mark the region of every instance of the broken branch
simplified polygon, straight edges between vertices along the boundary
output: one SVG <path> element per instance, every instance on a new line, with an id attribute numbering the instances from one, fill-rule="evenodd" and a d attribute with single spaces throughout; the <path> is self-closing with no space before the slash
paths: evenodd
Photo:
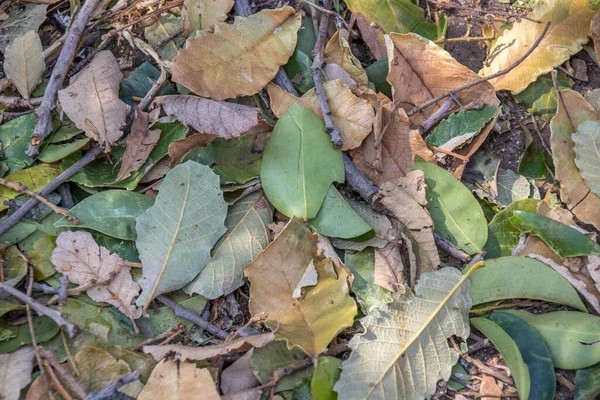
<path id="1" fill-rule="evenodd" d="M 200 327 L 220 339 L 225 340 L 229 337 L 229 334 L 216 326 L 205 320 L 196 313 L 192 311 L 188 310 L 183 307 L 179 305 L 169 298 L 163 295 L 156 297 L 156 299 L 174 311 L 175 315 L 193 322 Z"/>

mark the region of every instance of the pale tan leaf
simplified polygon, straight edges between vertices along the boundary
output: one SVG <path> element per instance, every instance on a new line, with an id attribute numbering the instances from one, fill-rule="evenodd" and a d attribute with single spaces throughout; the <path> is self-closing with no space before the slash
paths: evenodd
<path id="1" fill-rule="evenodd" d="M 504 393 L 496 381 L 493 376 L 483 376 L 483 378 L 480 385 L 479 392 L 482 395 L 481 400 L 493 400 L 504 397 Z"/>
<path id="2" fill-rule="evenodd" d="M 404 283 L 403 269 L 404 269 L 400 252 L 400 246 L 395 243 L 389 243 L 381 249 L 377 248 L 374 249 L 375 259 L 374 283 L 393 292 L 397 292 Z"/>
<path id="3" fill-rule="evenodd" d="M 46 66 L 43 53 L 42 43 L 37 33 L 32 30 L 21 36 L 14 39 L 10 45 L 6 48 L 4 57 L 4 70 L 7 77 L 15 86 L 21 95 L 28 101 L 31 93 L 41 81 Z"/>
<path id="4" fill-rule="evenodd" d="M 326 64 L 322 70 L 323 77 L 325 81 L 330 81 L 338 79 L 344 84 L 354 88 L 357 84 L 355 80 L 344 70 L 337 64 Z"/>
<path id="5" fill-rule="evenodd" d="M 480 79 L 478 75 L 457 61 L 446 51 L 434 43 L 416 34 L 411 33 L 405 34 L 391 33 L 386 39 L 389 63 L 389 71 L 387 79 L 393 90 L 394 103 L 399 104 L 407 111 L 451 90 Z M 486 81 L 475 86 L 460 92 L 458 96 L 462 105 L 466 106 L 472 104 L 497 106 L 499 102 L 496 96 L 494 87 Z M 413 117 L 416 122 L 420 123 L 427 118 L 442 105 L 445 100 L 441 100 Z"/>
<path id="6" fill-rule="evenodd" d="M 315 286 L 318 282 L 318 275 L 314 265 L 314 260 L 311 260 L 306 269 L 304 273 L 298 282 L 292 294 L 292 298 L 297 299 L 302 298 L 302 289 L 306 287 Z"/>
<path id="7" fill-rule="evenodd" d="M 125 119 L 130 107 L 119 99 L 119 85 L 123 75 L 115 58 L 110 51 L 101 51 L 94 58 L 89 66 L 72 78 L 69 86 L 58 92 L 58 98 L 64 111 L 77 127 L 85 131 L 86 135 L 102 144 L 106 150 L 110 152 L 110 146 L 124 135 L 121 129 L 125 124 Z"/>
<path id="8" fill-rule="evenodd" d="M 131 133 L 127 136 L 126 145 L 126 149 L 122 157 L 121 167 L 115 182 L 118 182 L 130 176 L 132 172 L 137 171 L 147 160 L 151 152 L 154 148 L 160 138 L 161 130 L 157 129 L 148 130 L 148 126 L 151 121 L 150 114 L 142 111 L 136 105 L 135 110 L 135 117 L 131 127 Z"/>
<path id="9" fill-rule="evenodd" d="M 274 78 L 280 66 L 284 65 L 292 54 L 296 45 L 297 33 L 301 23 L 301 17 L 290 6 L 278 9 L 264 10 L 247 18 L 236 17 L 234 24 L 216 23 L 213 33 L 201 31 L 196 38 L 188 39 L 186 48 L 179 51 L 173 62 L 173 81 L 178 82 L 198 95 L 219 100 L 246 95 L 254 95 Z"/>
<path id="10" fill-rule="evenodd" d="M 372 129 L 374 114 L 373 108 L 368 101 L 355 96 L 347 85 L 343 84 L 340 80 L 327 81 L 323 85 L 336 126 L 339 130 L 344 143 L 342 150 L 354 149 L 359 146 Z M 283 115 L 289 106 L 294 103 L 311 109 L 322 118 L 322 114 L 315 89 L 311 89 L 300 98 L 294 96 L 274 84 L 269 84 L 268 88 L 273 112 L 278 118 Z"/>
<path id="11" fill-rule="evenodd" d="M 86 286 L 95 283 L 100 283 L 86 290 L 92 300 L 111 304 L 130 317 L 136 319 L 141 316 L 141 310 L 137 310 L 132 303 L 134 298 L 138 295 L 140 289 L 137 283 L 132 280 L 129 267 L 122 267 L 123 261 L 117 254 L 110 254 L 109 250 L 97 244 L 90 233 L 85 231 L 64 231 L 56 238 L 56 247 L 51 254 L 51 261 L 54 265 L 56 270 L 66 276 L 70 282 L 82 286 Z"/>
<path id="12" fill-rule="evenodd" d="M 177 363 L 170 360 L 162 360 L 154 369 L 144 388 L 137 399 L 140 400 L 155 400 L 159 399 L 180 400 L 192 399 L 213 400 L 219 400 L 221 399 L 209 370 L 197 368 L 194 363 L 182 362 Z"/>
<path id="13" fill-rule="evenodd" d="M 543 2 L 539 2 L 534 5 L 528 16 L 543 23 L 538 23 L 530 20 L 522 19 L 514 24 L 511 30 L 505 30 L 490 49 L 490 54 L 494 54 L 488 65 L 483 67 L 479 74 L 484 77 L 489 76 L 510 66 L 524 55 L 540 36 L 547 22 L 551 22 L 548 32 L 533 52 L 519 65 L 507 73 L 489 82 L 498 90 L 510 90 L 515 94 L 522 91 L 539 76 L 550 71 L 555 67 L 560 65 L 572 55 L 580 51 L 583 45 L 587 42 L 590 29 L 590 22 L 596 11 L 595 7 L 586 0 L 550 0 Z"/>
<path id="14" fill-rule="evenodd" d="M 0 398 L 3 400 L 18 400 L 20 397 L 20 391 L 30 383 L 33 368 L 34 358 L 34 349 L 30 346 L 25 346 L 14 352 L 6 354 L 0 354 Z"/>
<path id="15" fill-rule="evenodd" d="M 234 0 L 185 0 L 182 12 L 183 21 L 182 22 L 185 36 L 189 36 L 200 24 L 203 30 L 210 30 L 214 27 L 216 23 L 225 21 L 228 13 L 234 5 Z"/>
<path id="16" fill-rule="evenodd" d="M 368 78 L 360 62 L 352 53 L 348 41 L 348 31 L 341 29 L 334 34 L 327 44 L 324 51 L 324 58 L 326 63 L 339 65 L 343 69 L 357 82 L 363 85 L 368 85 Z"/>
<path id="17" fill-rule="evenodd" d="M 260 348 L 275 340 L 275 334 L 270 332 L 262 334 L 237 338 L 221 344 L 199 347 L 190 347 L 181 345 L 143 346 L 144 353 L 152 355 L 153 358 L 158 361 L 166 357 L 169 353 L 173 353 L 175 360 L 184 361 L 188 359 L 197 361 L 211 358 L 220 355 L 229 355 L 247 351 L 252 348 Z"/>
<path id="18" fill-rule="evenodd" d="M 590 30 L 590 36 L 593 41 L 595 54 L 597 60 L 600 60 L 600 13 L 596 13 L 591 19 Z M 587 100 L 587 94 L 586 97 Z"/>
<path id="19" fill-rule="evenodd" d="M 287 341 L 288 347 L 297 346 L 311 356 L 315 356 L 324 350 L 333 338 L 344 328 L 352 325 L 357 306 L 350 296 L 347 282 L 348 274 L 346 268 L 336 266 L 332 259 L 317 255 L 317 238 L 300 220 L 293 218 L 279 235 L 244 271 L 251 283 L 249 308 L 252 315 L 263 312 L 268 315 L 267 326 L 276 330 L 276 337 Z M 318 277 L 317 285 L 307 289 L 302 299 L 294 299 L 292 295 L 310 262 L 314 262 Z"/>

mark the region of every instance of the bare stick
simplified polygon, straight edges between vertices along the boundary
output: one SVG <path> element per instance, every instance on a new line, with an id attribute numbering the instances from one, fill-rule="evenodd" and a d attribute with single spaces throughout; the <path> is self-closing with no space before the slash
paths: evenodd
<path id="1" fill-rule="evenodd" d="M 229 334 L 221 329 L 203 319 L 196 313 L 192 311 L 188 310 L 183 307 L 179 305 L 169 298 L 163 295 L 162 295 L 155 298 L 159 301 L 170 308 L 174 311 L 175 315 L 193 322 L 204 330 L 220 339 L 225 340 L 228 338 Z"/>
<path id="2" fill-rule="evenodd" d="M 83 5 L 76 16 L 68 33 L 62 50 L 53 69 L 40 106 L 36 111 L 37 122 L 34 131 L 31 136 L 29 148 L 25 153 L 30 157 L 36 157 L 39 153 L 39 148 L 43 140 L 49 135 L 52 130 L 52 111 L 56 105 L 58 91 L 61 89 L 68 70 L 74 58 L 81 36 L 99 1 L 100 0 L 87 0 Z"/>
<path id="3" fill-rule="evenodd" d="M 147 339 L 135 346 L 131 347 L 131 351 L 137 351 L 141 349 L 145 346 L 161 341 L 169 337 L 174 334 L 179 334 L 185 331 L 185 327 L 181 323 L 177 323 L 177 324 L 173 326 L 166 331 L 154 337 Z"/>
<path id="4" fill-rule="evenodd" d="M 443 119 L 445 115 L 450 109 L 455 102 L 453 98 L 446 100 L 441 107 L 432 114 L 427 120 L 423 122 L 421 126 L 420 133 L 422 134 L 426 132 Z M 387 123 L 381 135 L 382 137 L 387 129 L 388 125 Z M 392 120 L 390 117 L 390 121 Z"/>
<path id="5" fill-rule="evenodd" d="M 73 175 L 94 160 L 102 151 L 101 145 L 97 145 L 92 149 L 86 155 L 64 171 L 41 190 L 37 193 L 41 196 L 47 196 Z M 5 220 L 0 226 L 0 235 L 4 234 L 8 230 L 17 223 L 32 209 L 40 202 L 36 198 L 31 198 L 26 202 L 16 211 Z"/>
<path id="6" fill-rule="evenodd" d="M 439 44 L 458 42 L 474 42 L 487 41 L 491 41 L 495 39 L 495 37 L 458 37 L 456 38 L 450 38 L 435 40 L 434 43 Z"/>
<path id="7" fill-rule="evenodd" d="M 157 81 L 153 83 L 151 89 L 147 93 L 138 106 L 141 110 L 145 110 L 148 105 L 149 105 L 163 85 L 164 85 L 168 77 L 168 73 L 166 69 L 160 66 L 161 73 Z"/>
<path id="8" fill-rule="evenodd" d="M 40 315 L 44 315 L 48 317 L 61 327 L 65 327 L 70 338 L 74 338 L 79 332 L 79 328 L 75 325 L 70 323 L 63 318 L 60 312 L 45 306 L 39 303 L 30 297 L 18 290 L 9 286 L 4 283 L 0 282 L 0 290 L 4 291 L 16 298 L 23 303 L 29 306 Z"/>
<path id="9" fill-rule="evenodd" d="M 52 368 L 49 364 L 45 362 L 44 364 L 45 370 L 47 374 L 50 378 L 52 383 L 52 385 L 57 392 L 66 400 L 72 400 L 71 396 L 60 382 L 56 376 Z"/>
<path id="10" fill-rule="evenodd" d="M 335 125 L 326 95 L 323 88 L 322 77 L 322 68 L 324 64 L 324 51 L 330 14 L 328 13 L 322 13 L 317 39 L 313 53 L 312 74 L 315 86 L 315 89 L 325 124 L 326 132 L 331 136 L 331 140 L 335 148 L 340 148 L 344 145 L 339 131 Z M 329 9 L 332 4 L 332 0 L 325 0 L 324 8 Z"/>
<path id="11" fill-rule="evenodd" d="M 470 256 L 465 252 L 446 240 L 438 234 L 434 232 L 433 235 L 437 245 L 445 251 L 454 257 L 463 262 L 467 262 L 470 260 Z"/>
<path id="12" fill-rule="evenodd" d="M 28 103 L 24 98 L 18 97 L 12 97 L 0 96 L 0 104 L 4 105 L 5 107 L 10 109 L 15 108 L 32 108 L 32 106 L 36 106 L 41 104 L 42 98 L 38 97 L 30 98 Z"/>
<path id="13" fill-rule="evenodd" d="M 37 200 L 48 207 L 57 214 L 65 216 L 69 220 L 77 224 L 79 220 L 71 215 L 68 210 L 61 207 L 55 205 L 44 197 L 39 195 L 32 191 L 21 183 L 9 181 L 3 178 L 0 178 L 0 184 L 5 186 L 19 193 L 27 195 Z"/>
<path id="14" fill-rule="evenodd" d="M 371 203 L 372 198 L 378 191 L 377 186 L 363 175 L 353 163 L 349 156 L 343 152 L 343 157 L 346 179 L 348 183 L 367 203 Z"/>
<path id="15" fill-rule="evenodd" d="M 430 0 L 427 2 L 438 7 L 444 8 L 455 9 L 483 14 L 488 14 L 497 16 L 501 16 L 518 18 L 522 18 L 534 22 L 539 23 L 543 23 L 542 21 L 535 19 L 516 13 L 488 10 L 476 9 L 449 3 L 440 3 Z"/>
<path id="16" fill-rule="evenodd" d="M 135 381 L 140 378 L 140 371 L 135 371 L 121 378 L 114 383 L 96 393 L 88 395 L 84 400 L 105 400 L 114 399 L 123 393 L 118 392 L 118 390 L 125 385 Z"/>
<path id="17" fill-rule="evenodd" d="M 60 284 L 58 292 L 58 302 L 60 306 L 64 306 L 66 304 L 67 300 L 68 291 L 67 289 L 69 281 L 67 275 L 63 274 L 60 279 Z"/>
<path id="18" fill-rule="evenodd" d="M 85 391 L 81 386 L 77 380 L 73 377 L 71 373 L 62 366 L 58 361 L 52 351 L 44 349 L 41 349 L 40 354 L 50 365 L 55 372 L 59 374 L 59 379 L 66 384 L 77 397 L 83 400 L 87 397 L 87 393 Z"/>

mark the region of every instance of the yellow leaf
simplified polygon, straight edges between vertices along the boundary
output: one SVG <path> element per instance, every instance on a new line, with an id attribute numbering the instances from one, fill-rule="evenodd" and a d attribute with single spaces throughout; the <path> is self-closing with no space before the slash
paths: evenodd
<path id="1" fill-rule="evenodd" d="M 7 180 L 13 182 L 20 183 L 35 192 L 39 191 L 53 179 L 59 175 L 61 171 L 57 166 L 50 164 L 40 164 L 30 168 L 19 171 L 6 177 Z M 9 207 L 3 202 L 16 198 L 20 193 L 4 186 L 0 186 L 0 211 L 7 209 Z"/>
<path id="2" fill-rule="evenodd" d="M 4 71 L 6 75 L 14 84 L 21 95 L 28 100 L 32 91 L 40 83 L 46 66 L 44 58 L 42 44 L 40 39 L 36 32 L 32 30 L 22 36 L 15 38 L 11 44 L 6 48 L 5 53 Z"/>
<path id="3" fill-rule="evenodd" d="M 324 57 L 327 64 L 337 64 L 343 69 L 357 82 L 363 85 L 368 85 L 368 78 L 360 62 L 352 53 L 348 41 L 348 32 L 342 28 L 334 34 L 327 44 L 324 51 Z"/>
<path id="4" fill-rule="evenodd" d="M 191 399 L 216 400 L 221 399 L 209 370 L 197 368 L 195 364 L 186 362 L 180 362 L 176 363 L 170 360 L 162 360 L 154 369 L 147 383 L 139 395 L 138 400 L 152 400 L 163 399 L 176 400 Z"/>
<path id="5" fill-rule="evenodd" d="M 185 0 L 182 11 L 184 34 L 188 36 L 201 24 L 202 30 L 211 30 L 217 23 L 225 21 L 228 13 L 234 5 L 234 0 Z"/>
<path id="6" fill-rule="evenodd" d="M 547 22 L 552 22 L 546 35 L 535 50 L 518 66 L 506 74 L 490 81 L 497 90 L 510 90 L 515 94 L 522 91 L 539 76 L 548 72 L 568 59 L 572 55 L 580 51 L 583 45 L 587 42 L 590 29 L 590 22 L 596 11 L 587 0 L 549 0 L 545 2 L 537 2 L 529 16 L 533 19 L 543 21 L 539 23 L 523 19 L 513 25 L 512 29 L 505 31 L 490 50 L 490 54 L 494 55 L 492 60 L 480 72 L 480 76 L 489 76 L 508 67 L 525 54 L 540 36 Z"/>
<path id="7" fill-rule="evenodd" d="M 234 24 L 219 23 L 215 25 L 214 34 L 206 31 L 199 32 L 198 37 L 187 40 L 187 47 L 179 51 L 173 62 L 173 81 L 177 82 L 199 95 L 220 100 L 241 96 L 255 94 L 274 78 L 280 66 L 285 64 L 295 49 L 298 31 L 301 23 L 301 16 L 289 6 L 273 10 L 264 10 L 247 18 L 236 17 Z"/>
<path id="8" fill-rule="evenodd" d="M 293 218 L 275 240 L 244 270 L 251 283 L 250 298 L 250 311 L 252 315 L 263 312 L 268 314 L 267 326 L 276 331 L 276 337 L 287 341 L 288 347 L 297 346 L 313 357 L 321 353 L 335 336 L 343 329 L 353 324 L 353 319 L 357 312 L 356 305 L 350 296 L 347 282 L 348 272 L 343 266 L 338 266 L 329 258 L 317 255 L 317 238 L 300 220 Z M 293 298 L 294 291 L 299 286 L 306 271 L 312 261 L 318 273 L 318 283 L 314 286 L 301 288 L 301 297 L 297 299 Z"/>
<path id="9" fill-rule="evenodd" d="M 355 96 L 347 85 L 343 84 L 339 79 L 323 83 L 324 88 L 336 126 L 339 130 L 344 143 L 342 150 L 354 149 L 359 146 L 365 138 L 372 130 L 374 115 L 374 110 L 367 100 L 361 99 Z M 293 102 L 311 109 L 322 118 L 322 114 L 315 89 L 311 89 L 300 98 L 296 97 L 273 84 L 269 84 L 268 89 L 273 113 L 279 118 Z"/>

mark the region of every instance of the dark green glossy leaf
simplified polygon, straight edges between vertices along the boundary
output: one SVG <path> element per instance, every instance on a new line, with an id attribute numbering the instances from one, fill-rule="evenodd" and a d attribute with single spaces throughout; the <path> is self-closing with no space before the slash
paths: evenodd
<path id="1" fill-rule="evenodd" d="M 359 252 L 352 254 L 346 250 L 344 261 L 346 265 L 352 272 L 354 276 L 354 281 L 352 285 L 352 292 L 356 294 L 358 302 L 365 314 L 370 314 L 383 304 L 393 301 L 392 292 L 376 284 L 374 275 L 375 261 L 374 248 L 367 248 Z"/>
<path id="2" fill-rule="evenodd" d="M 29 137 L 33 132 L 36 122 L 36 116 L 32 113 L 11 120 L 0 125 L 0 141 L 3 154 L 0 159 L 5 160 L 9 168 L 8 174 L 12 174 L 31 165 L 36 159 L 28 157 L 24 154 L 29 145 Z"/>
<path id="3" fill-rule="evenodd" d="M 302 93 L 305 93 L 314 87 L 314 82 L 312 76 L 312 62 L 307 54 L 297 48 L 292 56 L 289 60 L 288 63 L 283 66 L 285 72 L 289 76 L 297 90 Z"/>
<path id="4" fill-rule="evenodd" d="M 25 323 L 15 327 L 8 327 L 17 335 L 13 338 L 6 341 L 0 341 L 0 353 L 9 353 L 14 351 L 23 346 L 32 344 L 32 341 L 29 324 Z M 35 334 L 36 340 L 38 344 L 46 342 L 53 338 L 59 332 L 60 328 L 50 318 L 43 316 L 34 316 L 33 321 L 32 328 Z M 0 332 L 2 329 L 0 326 Z"/>
<path id="5" fill-rule="evenodd" d="M 138 103 L 131 98 L 136 97 L 143 98 L 152 87 L 152 81 L 156 81 L 160 76 L 160 71 L 151 64 L 147 62 L 145 62 L 135 69 L 133 71 L 129 77 L 123 80 L 120 85 L 120 99 L 132 107 Z M 170 84 L 165 84 L 158 92 L 157 96 L 167 95 L 177 93 Z"/>
<path id="6" fill-rule="evenodd" d="M 135 245 L 135 241 L 129 241 L 115 238 L 101 233 L 96 231 L 91 231 L 92 235 L 97 244 L 106 248 L 112 253 L 117 253 L 123 260 L 140 263 L 138 252 Z"/>
<path id="7" fill-rule="evenodd" d="M 370 82 L 374 84 L 376 91 L 380 92 L 387 96 L 387 97 L 392 98 L 392 91 L 391 86 L 387 80 L 387 76 L 389 71 L 388 66 L 388 57 L 384 57 L 372 63 L 369 67 L 368 66 L 365 70 L 366 73 Z"/>
<path id="8" fill-rule="evenodd" d="M 554 251 L 562 258 L 592 255 L 600 255 L 600 246 L 595 242 L 573 228 L 552 219 L 533 213 L 525 211 L 515 211 L 513 216 L 508 220 L 523 233 L 533 233 L 539 237 Z"/>
<path id="9" fill-rule="evenodd" d="M 440 122 L 427 139 L 427 143 L 433 146 L 440 147 L 452 140 L 467 135 L 471 138 L 479 132 L 497 113 L 499 107 L 491 106 L 487 106 L 481 109 L 465 110 L 452 114 L 446 119 Z M 471 140 L 466 141 L 461 141 L 463 146 Z M 457 146 L 453 146 L 455 149 Z"/>
<path id="10" fill-rule="evenodd" d="M 496 258 L 502 256 L 510 256 L 513 248 L 517 246 L 520 234 L 519 229 L 513 226 L 510 220 L 515 210 L 522 210 L 532 212 L 536 212 L 539 200 L 533 199 L 523 199 L 514 202 L 494 216 L 488 227 L 488 240 L 485 247 L 487 251 L 486 258 Z"/>
<path id="11" fill-rule="evenodd" d="M 6 313 L 17 310 L 24 310 L 26 307 L 16 301 L 5 300 L 0 302 L 0 317 L 4 316 Z M 0 330 L 2 329 L 1 327 Z"/>
<path id="12" fill-rule="evenodd" d="M 311 383 L 311 392 L 313 397 L 318 400 L 337 400 L 337 393 L 333 391 L 333 387 L 339 378 L 341 373 L 340 367 L 341 363 L 341 360 L 333 357 L 319 357 L 317 366 L 314 371 Z"/>
<path id="13" fill-rule="evenodd" d="M 308 55 L 310 55 L 314 49 L 316 41 L 316 37 L 313 24 L 312 19 L 310 15 L 310 11 L 306 11 L 308 12 L 302 17 L 302 28 L 298 31 L 297 48 L 301 51 Z M 307 10 L 309 8 L 307 5 Z"/>
<path id="14" fill-rule="evenodd" d="M 524 130 L 525 140 L 525 151 L 520 159 L 517 172 L 527 178 L 534 179 L 545 179 L 547 174 L 547 168 L 553 171 L 552 157 L 540 149 L 531 136 L 531 134 L 528 130 Z"/>
<path id="15" fill-rule="evenodd" d="M 39 156 L 39 160 L 43 162 L 50 163 L 58 161 L 71 154 L 79 150 L 85 146 L 90 140 L 89 138 L 84 138 L 69 143 L 53 144 L 48 145 Z"/>
<path id="16" fill-rule="evenodd" d="M 600 363 L 595 365 L 578 371 L 576 375 L 575 386 L 575 400 L 592 400 L 597 399 L 600 394 Z"/>
<path id="17" fill-rule="evenodd" d="M 524 91 L 514 96 L 515 100 L 526 105 L 529 112 L 534 114 L 547 121 L 548 121 L 556 114 L 557 106 L 557 102 L 556 91 L 553 84 L 551 74 L 549 73 L 536 78 L 538 79 L 529 85 Z M 559 71 L 557 75 L 558 86 L 560 90 L 571 88 L 574 82 L 563 73 Z"/>
<path id="18" fill-rule="evenodd" d="M 303 379 L 300 383 L 298 383 L 294 389 L 292 396 L 292 400 L 313 400 L 313 396 L 311 394 L 310 382 L 311 382 L 309 377 Z"/>

